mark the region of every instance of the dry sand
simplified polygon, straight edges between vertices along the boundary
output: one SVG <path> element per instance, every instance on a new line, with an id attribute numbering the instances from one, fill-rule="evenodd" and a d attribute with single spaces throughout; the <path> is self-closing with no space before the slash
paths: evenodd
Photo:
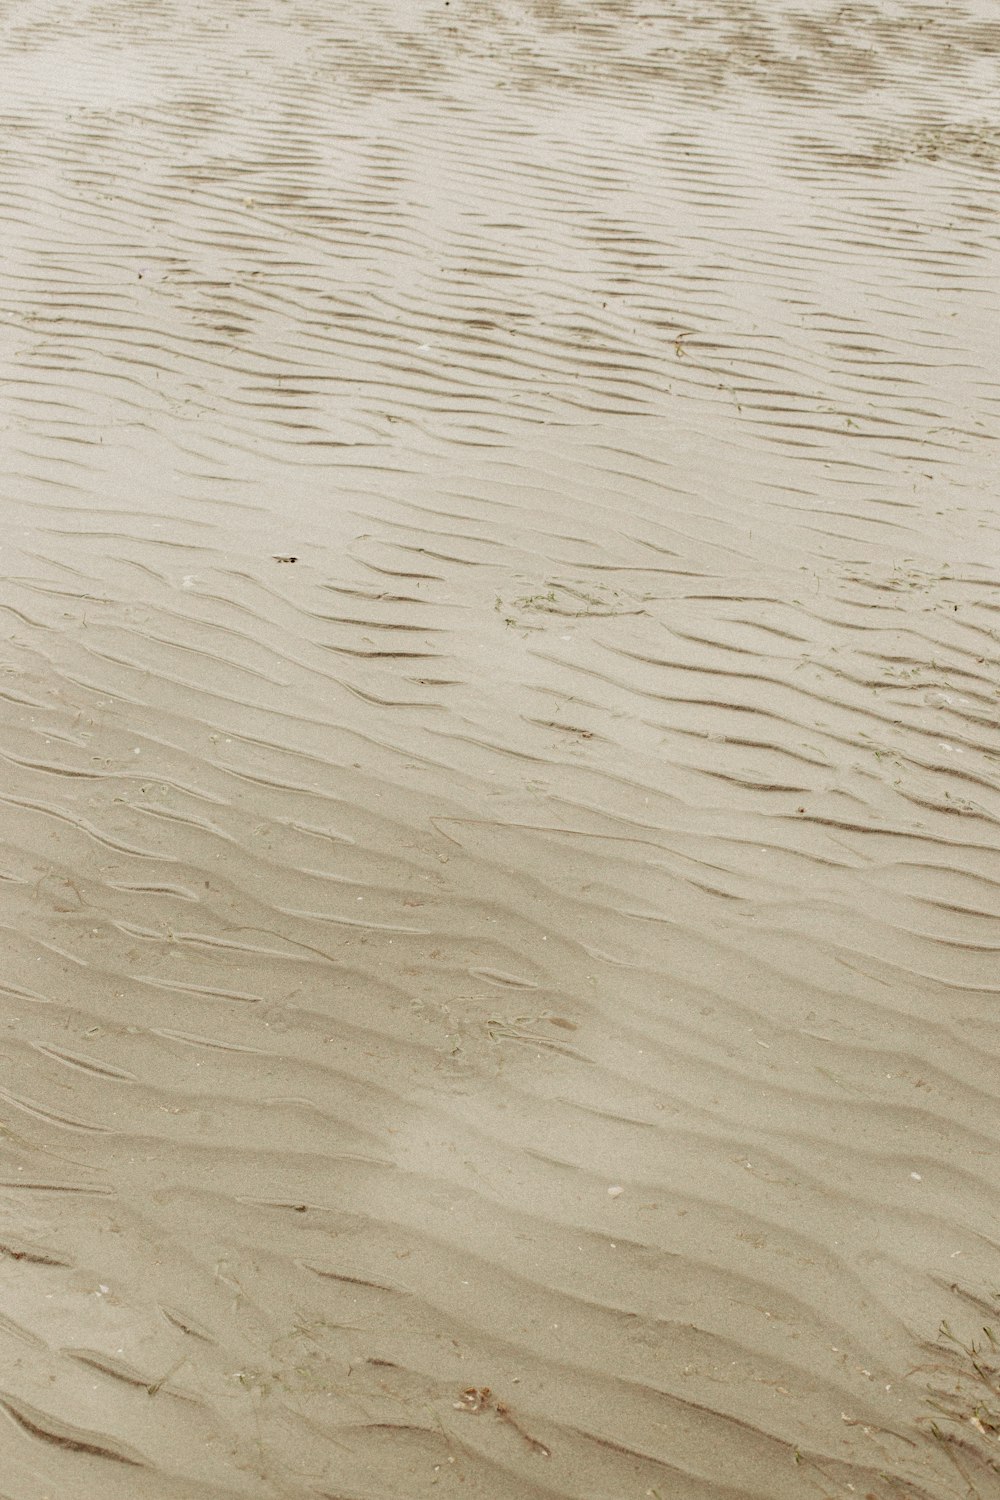
<path id="1" fill-rule="evenodd" d="M 983 1325 L 997 1329 L 1000 565 L 996 503 L 1000 328 L 1000 24 L 995 3 L 518 0 L 10 1 L 2 41 L 2 485 L 0 1245 L 0 1494 L 4 1500 L 509 1500 L 976 1500 L 1000 1494 L 996 1364 Z"/>

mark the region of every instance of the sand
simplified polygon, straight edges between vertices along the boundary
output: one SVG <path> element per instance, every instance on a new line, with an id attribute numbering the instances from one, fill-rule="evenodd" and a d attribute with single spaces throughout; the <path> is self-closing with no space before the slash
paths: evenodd
<path id="1" fill-rule="evenodd" d="M 789 5 L 783 0 L 221 0 L 10 0 L 2 34 L 0 861 L 0 1494 L 4 1500 L 835 1500 L 961 1500 L 1000 1494 L 998 1232 L 1000 526 L 996 509 L 1000 383 L 1000 19 L 986 0 Z"/>

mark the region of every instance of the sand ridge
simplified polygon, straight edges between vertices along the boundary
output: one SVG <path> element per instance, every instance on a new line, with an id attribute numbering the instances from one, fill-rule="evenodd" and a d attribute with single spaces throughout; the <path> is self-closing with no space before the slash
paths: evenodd
<path id="1" fill-rule="evenodd" d="M 820 6 L 563 0 L 93 4 L 16 2 L 4 18 L 2 607 L 0 926 L 0 1489 L 7 1500 L 143 1497 L 363 1500 L 452 1496 L 667 1500 L 948 1499 L 997 1491 L 997 1233 L 998 672 L 996 91 L 1000 28 L 986 3 Z"/>

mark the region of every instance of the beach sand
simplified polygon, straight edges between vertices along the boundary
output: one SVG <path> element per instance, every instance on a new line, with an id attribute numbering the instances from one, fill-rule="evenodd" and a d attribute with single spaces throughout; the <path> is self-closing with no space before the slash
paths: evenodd
<path id="1" fill-rule="evenodd" d="M 784 0 L 222 0 L 10 0 L 2 35 L 0 661 L 0 1495 L 9 1500 L 988 1500 L 1000 1487 L 1000 1290 L 997 1003 L 1000 992 L 1000 526 L 996 508 L 1000 332 L 1000 21 L 992 2 L 787 5 Z"/>

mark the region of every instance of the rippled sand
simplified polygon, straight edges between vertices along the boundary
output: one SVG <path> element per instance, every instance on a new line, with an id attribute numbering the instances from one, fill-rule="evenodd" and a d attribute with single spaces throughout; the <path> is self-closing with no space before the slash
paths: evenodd
<path id="1" fill-rule="evenodd" d="M 996 507 L 1000 329 L 1000 21 L 993 1 L 788 6 L 783 0 L 271 0 L 146 4 L 12 0 L 3 17 L 0 825 L 0 1494 L 4 1500 L 648 1500 L 984 1500 L 1000 1492 L 1000 1281 L 998 1149 L 1000 533 Z"/>

